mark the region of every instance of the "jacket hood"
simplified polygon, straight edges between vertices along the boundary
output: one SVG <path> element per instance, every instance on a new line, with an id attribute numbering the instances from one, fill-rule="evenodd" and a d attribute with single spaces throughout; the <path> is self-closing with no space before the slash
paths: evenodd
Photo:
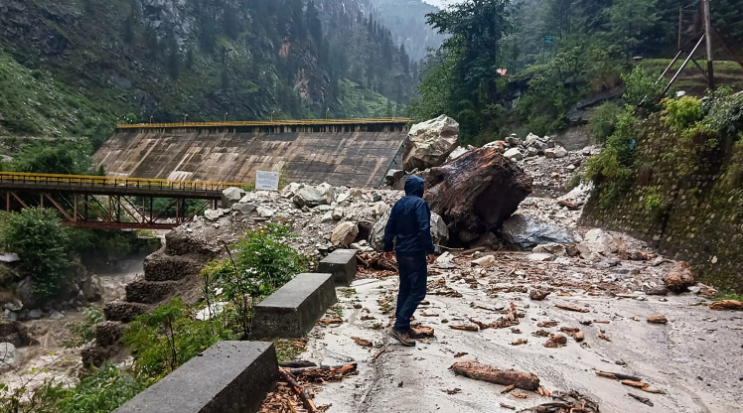
<path id="1" fill-rule="evenodd" d="M 412 175 L 407 178 L 404 189 L 405 189 L 406 196 L 412 196 L 423 197 L 424 191 L 424 180 L 416 175 Z"/>

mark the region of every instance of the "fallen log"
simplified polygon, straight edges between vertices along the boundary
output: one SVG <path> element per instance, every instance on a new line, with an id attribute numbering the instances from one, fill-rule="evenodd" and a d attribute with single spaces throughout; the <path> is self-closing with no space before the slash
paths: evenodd
<path id="1" fill-rule="evenodd" d="M 450 325 L 448 326 L 452 329 L 458 330 L 475 332 L 479 331 L 479 329 L 477 325 Z"/>
<path id="2" fill-rule="evenodd" d="M 490 326 L 490 325 L 478 320 L 473 318 L 469 318 L 469 321 L 478 326 L 480 330 L 484 330 L 489 328 Z"/>
<path id="3" fill-rule="evenodd" d="M 660 315 L 656 316 L 651 316 L 647 317 L 647 321 L 648 323 L 657 324 L 667 324 L 668 322 L 667 318 L 663 315 Z"/>
<path id="4" fill-rule="evenodd" d="M 370 347 L 372 346 L 372 342 L 368 340 L 363 339 L 358 337 L 351 337 L 351 339 L 355 341 L 359 346 L 366 347 Z"/>
<path id="5" fill-rule="evenodd" d="M 621 373 L 608 372 L 600 371 L 595 371 L 595 374 L 599 376 L 616 380 L 629 380 L 639 382 L 643 380 L 636 376 L 629 375 Z"/>
<path id="6" fill-rule="evenodd" d="M 525 390 L 533 391 L 539 389 L 539 378 L 534 374 L 510 370 L 500 370 L 491 366 L 483 365 L 473 360 L 463 360 L 454 364 L 449 368 L 456 374 L 474 379 L 507 386 L 512 385 L 518 388 Z"/>
<path id="7" fill-rule="evenodd" d="M 349 365 L 327 366 L 306 367 L 292 368 L 285 368 L 284 370 L 291 374 L 295 376 L 306 374 L 310 374 L 314 372 L 321 371 L 327 371 L 336 373 L 347 374 L 356 371 L 357 367 L 357 363 L 347 364 Z"/>
<path id="8" fill-rule="evenodd" d="M 318 410 L 311 399 L 310 400 L 303 388 L 299 384 L 291 373 L 286 371 L 284 368 L 279 367 L 279 372 L 283 377 L 285 381 L 289 384 L 298 395 L 304 407 L 308 412 L 313 413 L 317 413 Z"/>
<path id="9" fill-rule="evenodd" d="M 480 148 L 466 153 L 455 160 L 442 166 L 429 169 L 418 174 L 426 181 L 426 191 L 424 197 L 432 211 L 440 215 L 447 224 L 451 235 L 463 243 L 470 243 L 493 229 L 497 228 L 517 210 L 518 206 L 532 191 L 532 178 L 517 165 L 504 157 L 494 148 Z"/>
<path id="10" fill-rule="evenodd" d="M 331 318 L 329 319 L 321 319 L 316 322 L 316 325 L 324 325 L 326 326 L 332 324 L 340 324 L 344 321 L 340 318 Z"/>
<path id="11" fill-rule="evenodd" d="M 627 393 L 629 396 L 635 399 L 640 402 L 645 404 L 651 407 L 655 406 L 654 405 L 648 398 L 642 397 L 641 396 L 630 393 Z"/>
<path id="12" fill-rule="evenodd" d="M 712 310 L 718 311 L 727 310 L 743 310 L 743 302 L 735 300 L 723 300 L 711 304 L 709 307 Z"/>
<path id="13" fill-rule="evenodd" d="M 298 361 L 292 361 L 279 363 L 279 367 L 292 368 L 313 367 L 317 367 L 316 363 L 304 360 L 300 360 Z"/>
<path id="14" fill-rule="evenodd" d="M 571 306 L 563 304 L 556 304 L 555 306 L 558 308 L 565 310 L 577 312 L 586 313 L 590 312 L 590 310 L 586 308 Z"/>

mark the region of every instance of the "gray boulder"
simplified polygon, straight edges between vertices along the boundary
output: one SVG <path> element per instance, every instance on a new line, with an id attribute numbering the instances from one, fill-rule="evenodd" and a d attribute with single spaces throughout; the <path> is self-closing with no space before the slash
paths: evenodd
<path id="1" fill-rule="evenodd" d="M 0 367 L 7 365 L 15 365 L 17 358 L 17 353 L 16 348 L 13 344 L 6 342 L 2 342 L 0 345 Z"/>
<path id="2" fill-rule="evenodd" d="M 255 211 L 256 210 L 256 206 L 252 204 L 244 203 L 238 203 L 233 205 L 231 209 L 232 211 L 236 211 L 240 214 L 244 215 L 248 215 Z"/>
<path id="3" fill-rule="evenodd" d="M 536 246 L 542 244 L 556 243 L 563 244 L 573 242 L 573 237 L 565 228 L 559 227 L 530 216 L 516 213 L 504 222 L 502 229 L 502 235 L 505 241 L 513 247 L 525 250 L 531 250 Z"/>
<path id="4" fill-rule="evenodd" d="M 524 156 L 520 150 L 516 148 L 511 148 L 505 152 L 503 156 L 509 159 L 515 160 L 516 161 L 520 160 L 524 158 Z"/>
<path id="5" fill-rule="evenodd" d="M 223 205 L 228 207 L 240 201 L 241 198 L 245 195 L 245 191 L 240 188 L 234 187 L 230 187 L 222 191 Z"/>
<path id="6" fill-rule="evenodd" d="M 25 277 L 18 285 L 16 291 L 19 299 L 21 300 L 22 306 L 27 308 L 32 307 L 36 304 L 36 300 L 34 296 L 33 285 L 33 280 L 29 277 Z"/>
<path id="7" fill-rule="evenodd" d="M 299 208 L 306 206 L 311 208 L 322 204 L 329 205 L 335 201 L 335 193 L 333 187 L 326 183 L 324 183 L 315 187 L 311 186 L 306 186 L 298 190 L 293 199 L 294 204 Z"/>
<path id="8" fill-rule="evenodd" d="M 205 218 L 210 221 L 215 221 L 219 219 L 219 218 L 223 216 L 223 213 L 221 209 L 208 209 L 204 211 L 204 218 Z"/>
<path id="9" fill-rule="evenodd" d="M 459 143 L 459 124 L 453 119 L 445 115 L 441 115 L 437 118 L 414 125 L 410 130 L 404 144 L 403 157 L 403 167 L 405 171 L 411 171 L 417 168 L 422 170 L 444 164 L 449 156 L 457 147 Z"/>
<path id="10" fill-rule="evenodd" d="M 567 253 L 566 247 L 564 245 L 555 243 L 547 243 L 549 244 L 544 244 L 536 246 L 533 250 L 534 253 L 543 253 L 552 254 L 556 256 L 565 256 Z"/>
<path id="11" fill-rule="evenodd" d="M 346 247 L 350 245 L 355 240 L 359 233 L 359 230 L 357 224 L 352 222 L 343 222 L 338 225 L 334 230 L 331 236 L 331 242 L 336 246 Z"/>
<path id="12" fill-rule="evenodd" d="M 102 299 L 103 288 L 100 278 L 97 275 L 93 274 L 85 279 L 81 285 L 81 289 L 86 299 L 90 302 L 96 302 Z"/>

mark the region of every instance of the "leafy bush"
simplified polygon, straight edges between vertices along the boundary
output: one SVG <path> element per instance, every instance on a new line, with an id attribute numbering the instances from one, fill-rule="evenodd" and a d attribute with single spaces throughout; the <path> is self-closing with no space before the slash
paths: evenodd
<path id="1" fill-rule="evenodd" d="M 224 326 L 222 320 L 218 319 L 210 321 L 198 321 L 193 318 L 193 309 L 185 305 L 181 298 L 176 298 L 152 311 L 151 313 L 138 316 L 128 327 L 123 336 L 123 343 L 131 350 L 135 357 L 134 367 L 138 379 L 148 385 L 156 382 L 186 362 L 218 341 L 233 338 L 232 332 Z"/>
<path id="2" fill-rule="evenodd" d="M 44 405 L 49 407 L 36 410 L 51 413 L 98 413 L 111 412 L 131 399 L 146 388 L 143 384 L 139 383 L 131 376 L 112 365 L 106 365 L 81 381 L 75 388 L 65 388 L 60 384 L 47 384 L 38 391 Z"/>
<path id="3" fill-rule="evenodd" d="M 23 147 L 20 153 L 14 155 L 14 159 L 6 165 L 5 169 L 18 172 L 59 174 L 87 175 L 102 172 L 95 170 L 90 156 L 94 150 L 89 141 L 83 139 L 75 141 L 60 141 L 56 142 L 42 141 L 32 143 Z"/>
<path id="4" fill-rule="evenodd" d="M 238 251 L 234 258 L 230 256 L 229 260 L 219 260 L 211 262 L 201 273 L 204 278 L 207 304 L 215 297 L 215 288 L 221 288 L 222 299 L 233 304 L 237 320 L 244 337 L 249 334 L 252 315 L 253 298 L 266 297 L 291 280 L 293 276 L 306 270 L 310 258 L 300 254 L 288 245 L 287 239 L 295 235 L 290 234 L 287 226 L 270 223 L 256 231 L 250 231 L 234 246 Z"/>
<path id="5" fill-rule="evenodd" d="M 604 143 L 608 137 L 612 135 L 615 129 L 617 118 L 623 111 L 623 108 L 619 105 L 613 102 L 606 102 L 595 108 L 591 114 L 588 123 L 588 129 L 591 136 L 595 142 Z"/>
<path id="6" fill-rule="evenodd" d="M 70 282 L 70 270 L 73 264 L 71 247 L 73 238 L 71 230 L 61 225 L 61 221 L 53 210 L 40 208 L 23 209 L 20 213 L 0 213 L 0 242 L 6 251 L 11 251 L 17 253 L 21 259 L 19 268 L 21 272 L 32 277 L 34 293 L 38 298 L 45 298 L 52 297 L 62 291 Z"/>
<path id="7" fill-rule="evenodd" d="M 95 328 L 96 324 L 103 322 L 105 318 L 103 312 L 99 309 L 93 307 L 89 307 L 82 310 L 87 320 L 81 323 L 68 323 L 64 326 L 73 334 L 74 338 L 71 340 L 63 343 L 64 347 L 71 348 L 78 347 L 95 339 Z"/>
<path id="8" fill-rule="evenodd" d="M 703 117 L 701 101 L 693 96 L 684 96 L 679 99 L 665 99 L 661 102 L 665 110 L 666 114 L 663 118 L 664 123 L 672 130 L 682 135 L 686 129 L 691 127 L 701 120 Z"/>
<path id="9" fill-rule="evenodd" d="M 637 107 L 641 107 L 646 109 L 653 110 L 657 109 L 656 99 L 661 96 L 664 87 L 661 81 L 656 83 L 656 77 L 649 72 L 638 66 L 628 74 L 622 74 L 626 89 L 623 96 L 627 104 Z"/>

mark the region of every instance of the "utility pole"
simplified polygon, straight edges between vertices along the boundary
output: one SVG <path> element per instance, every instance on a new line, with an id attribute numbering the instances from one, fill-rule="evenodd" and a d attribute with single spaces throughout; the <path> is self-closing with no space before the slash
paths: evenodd
<path id="1" fill-rule="evenodd" d="M 707 73 L 708 83 L 708 87 L 710 90 L 714 90 L 714 73 L 712 49 L 712 32 L 709 0 L 702 0 L 704 24 L 706 45 Z"/>

